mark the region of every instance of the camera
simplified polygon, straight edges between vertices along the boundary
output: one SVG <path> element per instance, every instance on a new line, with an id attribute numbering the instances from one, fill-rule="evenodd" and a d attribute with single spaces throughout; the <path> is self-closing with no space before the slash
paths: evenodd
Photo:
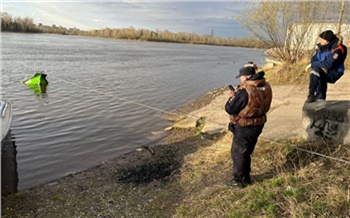
<path id="1" fill-rule="evenodd" d="M 228 86 L 231 91 L 235 91 L 234 87 L 231 85 Z"/>

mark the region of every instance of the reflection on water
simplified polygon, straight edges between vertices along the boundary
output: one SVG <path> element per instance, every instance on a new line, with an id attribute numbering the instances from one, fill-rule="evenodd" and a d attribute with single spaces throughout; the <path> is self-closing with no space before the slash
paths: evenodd
<path id="1" fill-rule="evenodd" d="M 1 143 L 1 194 L 2 196 L 6 196 L 12 193 L 17 193 L 18 183 L 17 162 L 16 158 L 17 152 L 15 143 L 15 139 L 13 135 L 11 135 L 11 130 L 10 130 L 7 136 Z"/>
<path id="2" fill-rule="evenodd" d="M 39 98 L 43 98 L 47 97 L 47 93 L 46 91 L 47 85 L 34 85 L 30 86 L 27 86 L 32 89 L 34 94 L 35 94 L 35 96 Z"/>

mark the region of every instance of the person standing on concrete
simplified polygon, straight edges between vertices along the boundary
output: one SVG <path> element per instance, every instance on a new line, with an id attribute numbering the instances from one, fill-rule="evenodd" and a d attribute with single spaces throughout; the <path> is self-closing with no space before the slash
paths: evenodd
<path id="1" fill-rule="evenodd" d="M 250 173 L 251 171 L 251 156 L 266 121 L 266 113 L 269 111 L 272 99 L 272 91 L 270 85 L 265 80 L 263 71 L 256 73 L 255 68 L 253 67 L 244 67 L 239 70 L 238 78 L 240 78 L 240 84 L 236 91 L 231 90 L 229 94 L 230 96 L 225 106 L 225 110 L 230 116 L 229 130 L 234 134 L 231 149 L 231 155 L 233 162 L 233 179 L 227 181 L 227 186 L 230 188 L 242 188 L 246 185 L 251 183 Z"/>
<path id="2" fill-rule="evenodd" d="M 319 42 L 316 47 L 316 51 L 311 59 L 311 63 L 304 69 L 308 72 L 311 68 L 310 74 L 309 91 L 307 98 L 306 103 L 309 103 L 326 99 L 327 83 L 335 83 L 344 73 L 345 69 L 344 62 L 346 58 L 347 54 L 347 47 L 342 44 L 342 39 L 339 35 L 338 37 L 330 30 L 326 30 L 319 35 Z"/>

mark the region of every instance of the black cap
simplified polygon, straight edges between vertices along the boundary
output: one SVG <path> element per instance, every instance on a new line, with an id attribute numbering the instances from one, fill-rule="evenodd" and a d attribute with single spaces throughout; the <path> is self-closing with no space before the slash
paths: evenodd
<path id="1" fill-rule="evenodd" d="M 252 61 L 250 61 L 246 64 L 244 64 L 244 67 L 254 67 L 256 71 L 257 68 L 258 69 L 257 65 Z"/>
<path id="2" fill-rule="evenodd" d="M 256 72 L 254 67 L 244 67 L 239 70 L 239 75 L 235 78 L 239 78 L 241 76 L 245 76 L 254 75 Z"/>
<path id="3" fill-rule="evenodd" d="M 319 35 L 319 37 L 328 41 L 328 42 L 332 42 L 334 40 L 335 36 L 332 30 L 327 30 L 323 32 Z"/>

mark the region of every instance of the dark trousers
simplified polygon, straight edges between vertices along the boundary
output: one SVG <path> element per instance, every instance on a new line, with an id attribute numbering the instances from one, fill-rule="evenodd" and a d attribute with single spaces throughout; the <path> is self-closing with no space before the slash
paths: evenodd
<path id="1" fill-rule="evenodd" d="M 313 75 L 315 74 L 310 74 L 309 92 L 313 94 L 316 93 L 315 96 L 316 99 L 320 99 L 325 100 L 326 98 L 326 94 L 328 86 L 327 85 L 327 74 L 325 73 L 321 70 L 318 71 L 319 75 L 320 76 Z"/>
<path id="2" fill-rule="evenodd" d="M 309 92 L 312 94 L 316 93 L 315 96 L 316 99 L 320 99 L 325 100 L 328 86 L 328 83 L 335 83 L 343 74 L 343 72 L 334 71 L 330 71 L 326 73 L 321 69 L 317 69 L 314 71 L 319 72 L 319 76 L 313 75 L 315 74 L 310 74 Z"/>
<path id="3" fill-rule="evenodd" d="M 236 180 L 241 180 L 248 179 L 250 178 L 251 166 L 251 155 L 253 152 L 259 136 L 261 132 L 262 131 L 258 132 L 254 136 L 244 137 L 238 135 L 234 135 L 233 138 L 231 149 L 231 155 L 233 162 L 233 178 Z"/>

